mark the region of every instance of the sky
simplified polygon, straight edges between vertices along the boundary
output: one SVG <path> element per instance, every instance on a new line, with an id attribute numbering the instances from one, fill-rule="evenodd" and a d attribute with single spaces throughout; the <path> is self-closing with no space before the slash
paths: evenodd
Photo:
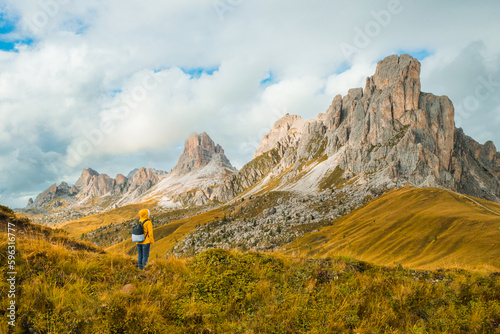
<path id="1" fill-rule="evenodd" d="M 287 113 L 310 119 L 325 111 L 336 94 L 345 95 L 350 88 L 363 87 L 367 76 L 373 75 L 378 61 L 391 54 L 409 53 L 421 61 L 422 91 L 450 97 L 456 109 L 456 125 L 480 143 L 490 140 L 500 149 L 500 19 L 500 1 L 427 0 L 351 1 L 316 0 L 181 0 L 0 0 L 0 204 L 18 208 L 54 183 L 75 183 L 84 168 L 90 167 L 111 177 L 144 166 L 168 171 L 174 167 L 183 149 L 184 140 L 193 132 L 206 132 L 223 147 L 232 164 L 238 168 L 250 161 L 261 140 L 277 120 Z"/>

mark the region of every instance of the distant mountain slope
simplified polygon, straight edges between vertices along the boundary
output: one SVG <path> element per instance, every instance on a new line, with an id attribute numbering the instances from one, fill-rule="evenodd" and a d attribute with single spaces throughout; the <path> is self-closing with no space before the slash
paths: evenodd
<path id="1" fill-rule="evenodd" d="M 406 266 L 428 268 L 470 267 L 492 266 L 500 270 L 500 204 L 490 202 L 441 189 L 429 188 L 406 188 L 391 191 L 363 207 L 333 222 L 332 226 L 324 227 L 318 232 L 307 235 L 286 246 L 286 253 L 298 252 L 308 256 L 328 257 L 337 254 L 349 254 L 358 258 L 378 264 L 389 265 L 399 263 Z"/>
<path id="2" fill-rule="evenodd" d="M 193 205 L 203 205 L 215 200 L 219 200 L 217 189 L 222 182 L 229 176 L 235 173 L 236 169 L 231 164 L 220 145 L 216 145 L 206 132 L 200 134 L 192 133 L 185 142 L 183 154 L 180 156 L 177 164 L 167 176 L 139 199 L 143 201 L 148 201 L 153 200 L 158 202 L 159 207 L 167 209 Z"/>
<path id="3" fill-rule="evenodd" d="M 137 199 L 154 185 L 158 183 L 167 173 L 163 171 L 143 167 L 135 170 L 129 173 L 129 177 L 119 174 L 112 178 L 106 174 L 102 174 L 90 168 L 84 169 L 81 175 L 72 187 L 69 187 L 68 183 L 62 182 L 58 187 L 55 183 L 45 191 L 36 197 L 34 201 L 30 199 L 27 209 L 44 209 L 48 211 L 57 211 L 82 210 L 94 208 L 100 211 L 117 206 L 117 203 L 127 198 L 130 202 Z"/>
<path id="4" fill-rule="evenodd" d="M 91 168 L 84 169 L 80 177 L 72 187 L 63 181 L 59 186 L 55 184 L 35 198 L 34 202 L 31 198 L 25 211 L 29 213 L 42 213 L 41 217 L 32 217 L 40 223 L 50 222 L 55 223 L 100 213 L 109 210 L 135 203 L 156 203 L 160 208 L 169 209 L 193 205 L 199 206 L 219 199 L 217 188 L 226 178 L 237 171 L 225 155 L 223 148 L 217 144 L 205 132 L 200 134 L 192 133 L 185 142 L 184 153 L 180 156 L 177 164 L 170 173 L 150 168 L 143 168 L 135 169 L 126 176 L 118 174 L 114 179 L 105 174 L 101 174 Z"/>
<path id="5" fill-rule="evenodd" d="M 172 174 L 183 175 L 187 174 L 193 171 L 198 170 L 210 164 L 230 170 L 237 171 L 231 164 L 229 160 L 225 155 L 223 148 L 218 144 L 215 143 L 206 132 L 200 133 L 202 134 L 193 133 L 186 139 L 183 153 L 180 157 L 176 166 L 172 170 Z"/>

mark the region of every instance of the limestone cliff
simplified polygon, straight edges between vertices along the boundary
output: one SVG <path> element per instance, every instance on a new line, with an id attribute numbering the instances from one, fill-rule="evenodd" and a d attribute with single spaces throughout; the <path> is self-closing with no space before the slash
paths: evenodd
<path id="1" fill-rule="evenodd" d="M 455 128 L 453 104 L 448 97 L 421 92 L 420 73 L 421 66 L 418 60 L 408 55 L 392 55 L 379 62 L 375 74 L 367 78 L 365 88 L 356 88 L 349 90 L 346 96 L 337 95 L 326 112 L 311 120 L 304 120 L 298 116 L 287 115 L 280 119 L 263 139 L 254 156 L 254 161 L 245 166 L 219 189 L 219 200 L 227 200 L 251 186 L 254 193 L 268 189 L 314 192 L 323 186 L 336 168 L 340 168 L 345 179 L 354 178 L 365 190 L 371 188 L 391 188 L 405 185 L 442 187 L 491 200 L 500 201 L 500 155 L 491 141 L 482 146 Z M 256 161 L 268 161 L 264 168 L 257 166 Z"/>
<path id="2" fill-rule="evenodd" d="M 206 132 L 200 134 L 192 133 L 185 142 L 184 151 L 180 157 L 177 165 L 173 168 L 172 173 L 178 175 L 184 175 L 206 166 L 210 163 L 212 163 L 220 167 L 229 169 L 230 170 L 235 170 L 225 155 L 224 151 L 220 145 L 216 145 Z"/>

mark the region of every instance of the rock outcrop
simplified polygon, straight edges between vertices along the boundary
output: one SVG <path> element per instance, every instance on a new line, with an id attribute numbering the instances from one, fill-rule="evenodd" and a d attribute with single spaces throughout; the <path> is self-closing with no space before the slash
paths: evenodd
<path id="1" fill-rule="evenodd" d="M 484 145 L 478 143 L 470 137 L 465 135 L 462 129 L 455 130 L 454 150 L 451 169 L 454 179 L 454 189 L 459 192 L 472 195 L 497 202 L 500 197 L 500 152 L 497 152 L 495 145 L 491 141 L 487 141 Z"/>
<path id="2" fill-rule="evenodd" d="M 119 194 L 122 198 L 116 203 L 119 205 L 128 202 L 132 202 L 137 199 L 161 181 L 167 174 L 166 172 L 144 167 L 138 169 L 128 178 L 120 174 L 118 174 L 114 181 L 114 186 L 115 194 Z"/>
<path id="3" fill-rule="evenodd" d="M 236 170 L 225 155 L 224 151 L 220 145 L 214 143 L 212 139 L 205 132 L 200 134 L 195 133 L 191 134 L 185 142 L 184 151 L 180 157 L 177 164 L 165 178 L 149 192 L 145 199 L 160 199 L 160 206 L 167 207 L 174 207 L 192 205 L 203 205 L 215 200 L 219 200 L 226 197 L 221 195 L 222 188 L 219 187 L 224 181 L 236 172 Z"/>
<path id="4" fill-rule="evenodd" d="M 253 193 L 268 189 L 314 192 L 329 179 L 336 168 L 340 168 L 346 178 L 357 177 L 357 181 L 366 188 L 381 189 L 406 185 L 442 187 L 491 200 L 500 201 L 500 165 L 499 154 L 491 141 L 482 146 L 455 128 L 453 103 L 447 97 L 421 92 L 420 73 L 420 62 L 409 55 L 392 55 L 379 62 L 375 74 L 367 78 L 365 88 L 356 88 L 349 90 L 346 96 L 337 95 L 326 112 L 318 115 L 317 119 L 306 120 L 294 115 L 287 115 L 278 121 L 262 141 L 251 162 L 220 187 L 222 198 L 229 199 L 251 186 Z M 257 166 L 259 161 L 268 162 L 264 168 Z"/>
<path id="5" fill-rule="evenodd" d="M 144 193 L 161 180 L 166 174 L 166 172 L 143 167 L 136 170 L 131 174 L 130 179 L 119 173 L 114 179 L 105 174 L 100 174 L 90 168 L 84 169 L 80 178 L 75 184 L 78 190 L 77 198 L 82 199 L 110 195 L 116 197 L 129 197 L 133 196 L 138 197 Z"/>
<path id="6" fill-rule="evenodd" d="M 219 144 L 216 145 L 206 132 L 200 134 L 192 133 L 185 142 L 184 151 L 180 157 L 177 165 L 173 168 L 172 173 L 176 175 L 184 175 L 196 170 L 204 167 L 211 163 L 217 166 L 231 170 L 235 170 L 225 155 L 224 151 Z"/>
<path id="7" fill-rule="evenodd" d="M 65 200 L 69 200 L 77 194 L 77 190 L 73 187 L 69 187 L 69 186 L 66 182 L 62 182 L 58 187 L 55 183 L 47 189 L 36 197 L 34 201 L 30 198 L 28 202 L 27 209 L 40 208 L 44 207 L 46 205 L 50 204 L 53 200 L 57 198 L 61 198 Z M 60 201 L 59 201 L 57 205 L 52 207 L 55 208 L 63 205 Z"/>
<path id="8" fill-rule="evenodd" d="M 101 199 L 107 195 L 113 201 L 118 202 L 126 198 L 130 201 L 139 197 L 156 184 L 168 173 L 148 168 L 142 168 L 132 171 L 129 179 L 120 173 L 114 179 L 105 174 L 101 174 L 91 168 L 83 169 L 81 176 L 71 188 L 66 182 L 62 182 L 59 186 L 53 185 L 39 195 L 35 200 L 28 203 L 27 209 L 38 208 L 43 208 L 52 201 L 56 199 L 50 208 L 54 209 L 60 207 L 65 203 L 72 204 L 79 206 L 85 206 L 91 200 L 96 198 Z"/>
<path id="9" fill-rule="evenodd" d="M 78 198 L 87 197 L 92 197 L 103 196 L 109 193 L 113 190 L 114 180 L 106 174 L 100 174 L 96 171 L 90 168 L 84 169 L 80 177 L 75 184 L 75 186 L 78 190 Z"/>
<path id="10" fill-rule="evenodd" d="M 454 138 L 454 109 L 450 100 L 444 96 L 440 97 L 420 92 L 420 62 L 408 55 L 393 55 L 379 62 L 375 75 L 367 79 L 365 89 L 351 89 L 346 97 L 336 97 L 325 116 L 320 115 L 319 119 L 323 118 L 324 129 L 327 139 L 326 151 L 329 157 L 343 148 L 343 155 L 338 167 L 352 174 L 367 174 L 385 170 L 389 179 L 407 182 L 419 186 L 451 186 L 452 179 L 450 169 Z"/>

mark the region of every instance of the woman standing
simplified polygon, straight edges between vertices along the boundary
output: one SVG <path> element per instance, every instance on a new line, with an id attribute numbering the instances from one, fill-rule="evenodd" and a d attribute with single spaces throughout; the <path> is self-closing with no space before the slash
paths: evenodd
<path id="1" fill-rule="evenodd" d="M 141 242 L 137 243 L 138 255 L 138 268 L 143 270 L 146 265 L 148 261 L 150 250 L 151 245 L 154 245 L 153 228 L 152 223 L 150 219 L 150 212 L 148 209 L 144 209 L 139 212 L 140 222 L 143 226 L 145 240 Z"/>

